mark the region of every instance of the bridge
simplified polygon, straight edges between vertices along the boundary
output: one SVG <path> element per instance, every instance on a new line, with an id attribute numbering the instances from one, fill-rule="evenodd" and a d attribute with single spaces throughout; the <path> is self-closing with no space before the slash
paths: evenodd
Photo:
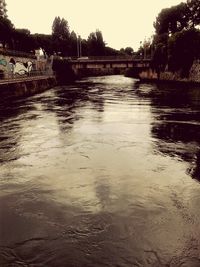
<path id="1" fill-rule="evenodd" d="M 135 56 L 126 57 L 118 56 L 105 56 L 101 57 L 90 57 L 72 58 L 68 58 L 73 70 L 77 73 L 79 70 L 90 69 L 88 70 L 96 69 L 100 69 L 104 70 L 115 69 L 125 70 L 131 68 L 136 68 L 145 69 L 150 67 L 151 59 L 151 58 L 142 59 Z"/>
<path id="2" fill-rule="evenodd" d="M 54 69 L 57 74 L 57 78 L 63 81 L 67 79 L 74 79 L 74 77 L 95 76 L 109 75 L 118 74 L 124 74 L 131 77 L 142 79 L 157 79 L 157 74 L 151 67 L 152 58 L 142 58 L 134 56 L 116 56 L 90 57 L 86 57 L 73 58 L 69 57 L 65 58 L 61 57 L 54 57 L 55 62 Z"/>

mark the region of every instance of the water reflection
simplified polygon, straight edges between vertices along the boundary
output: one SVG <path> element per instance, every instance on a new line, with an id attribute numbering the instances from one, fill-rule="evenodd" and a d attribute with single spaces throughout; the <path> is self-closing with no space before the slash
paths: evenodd
<path id="1" fill-rule="evenodd" d="M 0 145 L 1 143 L 0 150 L 0 163 L 2 164 L 7 162 L 16 160 L 22 156 L 22 152 L 19 145 L 22 136 L 21 131 L 21 122 L 27 120 L 37 120 L 37 114 L 35 113 L 36 109 L 35 105 L 32 103 L 27 103 L 26 99 L 22 98 L 16 98 L 18 99 L 11 98 L 9 104 L 5 101 L 0 102 Z"/>
<path id="2" fill-rule="evenodd" d="M 102 210 L 108 210 L 109 207 L 111 203 L 111 201 L 110 186 L 108 182 L 108 177 L 104 176 L 106 177 L 97 177 L 96 181 L 96 185 L 95 189 L 96 191 L 96 195 L 99 200 L 101 207 Z"/>
<path id="3" fill-rule="evenodd" d="M 149 99 L 151 100 L 152 112 L 155 118 L 152 124 L 152 137 L 155 138 L 155 145 L 157 150 L 172 157 L 178 157 L 183 160 L 190 163 L 188 170 L 192 177 L 198 180 L 200 179 L 199 174 L 199 162 L 200 140 L 200 92 L 198 87 L 186 85 L 169 85 L 165 84 L 155 85 L 148 85 L 136 83 L 135 88 L 138 95 L 143 98 Z"/>

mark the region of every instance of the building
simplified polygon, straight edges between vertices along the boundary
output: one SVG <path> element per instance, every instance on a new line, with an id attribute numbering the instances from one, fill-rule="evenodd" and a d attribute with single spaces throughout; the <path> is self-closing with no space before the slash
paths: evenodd
<path id="1" fill-rule="evenodd" d="M 6 4 L 5 0 L 0 0 L 0 16 L 3 17 L 7 17 L 7 13 Z"/>

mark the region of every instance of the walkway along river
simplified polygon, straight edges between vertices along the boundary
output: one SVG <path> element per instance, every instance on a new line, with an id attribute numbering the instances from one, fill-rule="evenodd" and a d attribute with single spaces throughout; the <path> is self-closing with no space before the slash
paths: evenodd
<path id="1" fill-rule="evenodd" d="M 61 267 L 98 267 L 102 266 L 119 267 L 160 267 L 164 266 L 183 267 L 195 267 L 200 266 L 200 139 L 200 88 L 171 85 L 159 85 L 141 84 L 132 79 L 121 76 L 106 76 L 108 77 L 86 78 L 68 86 L 56 87 L 35 96 L 12 99 L 9 104 L 1 99 L 0 108 L 0 235 L 0 266 Z"/>

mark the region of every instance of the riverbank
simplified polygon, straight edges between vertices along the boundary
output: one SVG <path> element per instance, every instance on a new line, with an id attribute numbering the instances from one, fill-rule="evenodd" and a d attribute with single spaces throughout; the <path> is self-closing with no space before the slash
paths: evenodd
<path id="1" fill-rule="evenodd" d="M 0 96 L 4 98 L 12 96 L 16 96 L 18 97 L 22 96 L 26 96 L 41 92 L 45 90 L 55 86 L 57 83 L 55 76 L 39 76 L 37 77 L 33 77 L 27 78 L 29 77 L 24 78 L 20 78 L 16 80 L 4 80 L 0 81 Z"/>
<path id="2" fill-rule="evenodd" d="M 200 60 L 196 60 L 192 65 L 189 72 L 187 77 L 183 77 L 181 74 L 181 69 L 180 71 L 172 72 L 166 70 L 166 71 L 158 73 L 154 70 L 150 68 L 140 71 L 142 72 L 137 73 L 137 78 L 138 78 L 143 82 L 153 82 L 166 83 L 166 82 L 170 83 L 187 84 L 191 84 L 200 85 Z"/>

